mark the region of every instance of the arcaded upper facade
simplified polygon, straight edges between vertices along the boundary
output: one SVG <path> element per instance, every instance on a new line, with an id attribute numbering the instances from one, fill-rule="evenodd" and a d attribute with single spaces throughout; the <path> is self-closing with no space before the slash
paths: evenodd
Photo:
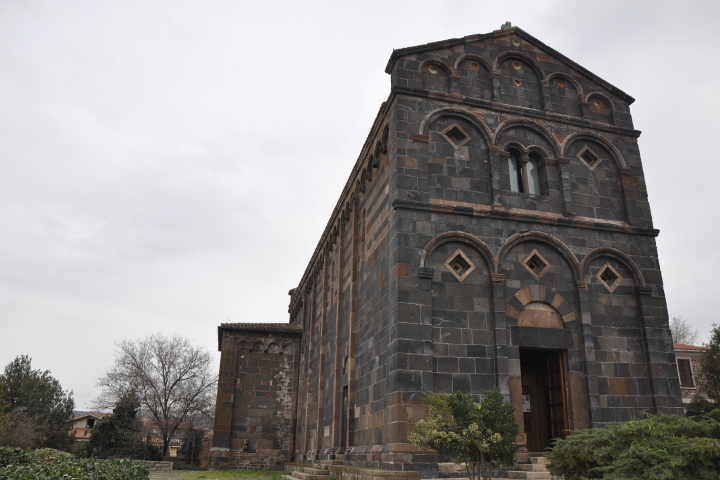
<path id="1" fill-rule="evenodd" d="M 587 428 L 638 417 L 643 412 L 681 413 L 680 391 L 653 226 L 635 130 L 629 108 L 633 98 L 520 29 L 504 25 L 502 30 L 393 51 L 387 66 L 392 91 L 379 112 L 362 151 L 298 287 L 290 291 L 290 323 L 297 326 L 293 365 L 298 365 L 292 393 L 292 433 L 272 447 L 298 460 L 341 456 L 347 464 L 399 470 L 419 470 L 423 476 L 437 476 L 437 457 L 417 450 L 407 440 L 414 423 L 426 413 L 420 402 L 426 392 L 459 390 L 477 395 L 496 385 L 517 408 L 520 453 L 540 451 L 567 429 Z M 222 415 L 221 400 L 250 387 L 240 366 L 226 367 L 227 389 L 219 391 L 218 412 Z M 242 421 L 236 418 L 223 426 L 229 438 L 246 438 L 245 453 L 255 452 L 251 435 L 232 426 Z M 223 366 L 241 356 L 236 335 L 222 348 Z M 241 323 L 222 331 L 242 334 Z"/>

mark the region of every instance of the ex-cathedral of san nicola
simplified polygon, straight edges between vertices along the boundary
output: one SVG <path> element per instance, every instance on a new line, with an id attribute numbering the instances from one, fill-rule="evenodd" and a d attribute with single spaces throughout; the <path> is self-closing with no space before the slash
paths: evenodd
<path id="1" fill-rule="evenodd" d="M 302 277 L 290 294 L 288 324 L 226 323 L 217 329 L 221 362 L 211 464 L 213 468 L 276 467 L 284 462 L 309 463 L 326 458 L 348 467 L 420 472 L 421 477 L 438 477 L 438 462 L 448 461 L 410 444 L 407 436 L 426 411 L 421 402 L 426 393 L 458 390 L 476 395 L 496 385 L 515 406 L 520 433 L 516 441 L 521 456 L 541 451 L 567 430 L 591 428 L 639 417 L 644 412 L 682 413 L 680 390 L 655 239 L 659 232 L 653 226 L 637 138 L 630 111 L 632 97 L 519 28 L 506 25 L 497 31 L 395 50 L 386 64 L 391 86 L 333 212 Z"/>

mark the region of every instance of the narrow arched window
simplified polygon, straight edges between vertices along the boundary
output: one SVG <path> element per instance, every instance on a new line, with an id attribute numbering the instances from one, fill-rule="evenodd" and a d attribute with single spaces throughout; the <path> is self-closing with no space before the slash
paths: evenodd
<path id="1" fill-rule="evenodd" d="M 510 182 L 510 190 L 513 192 L 526 193 L 534 195 L 541 195 L 542 193 L 540 164 L 542 159 L 536 152 L 532 152 L 529 156 L 524 156 L 515 150 L 510 150 L 508 158 L 508 167 Z"/>
<path id="2" fill-rule="evenodd" d="M 522 187 L 523 187 L 522 175 L 522 168 L 520 164 L 519 157 L 515 152 L 511 152 L 508 158 L 508 162 L 510 181 L 510 190 L 514 192 L 520 192 L 524 191 Z"/>

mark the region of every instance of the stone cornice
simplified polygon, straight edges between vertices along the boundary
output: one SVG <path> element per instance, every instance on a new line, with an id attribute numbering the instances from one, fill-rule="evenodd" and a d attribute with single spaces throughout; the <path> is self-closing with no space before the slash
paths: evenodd
<path id="1" fill-rule="evenodd" d="M 423 202 L 395 199 L 392 204 L 393 209 L 419 210 L 433 212 L 502 219 L 549 225 L 555 225 L 592 230 L 614 232 L 655 237 L 659 236 L 659 230 L 632 226 L 624 222 L 615 222 L 607 220 L 582 217 L 575 217 L 569 218 L 555 213 L 523 210 L 519 209 L 494 209 L 489 205 L 463 205 L 445 204 L 438 201 Z"/>

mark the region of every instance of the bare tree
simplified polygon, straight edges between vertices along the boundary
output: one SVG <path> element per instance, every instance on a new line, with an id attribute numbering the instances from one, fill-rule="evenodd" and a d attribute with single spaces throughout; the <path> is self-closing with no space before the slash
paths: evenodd
<path id="1" fill-rule="evenodd" d="M 692 325 L 689 321 L 681 316 L 676 316 L 671 319 L 670 324 L 670 328 L 674 342 L 676 343 L 690 345 L 695 345 L 699 337 L 699 332 L 697 328 Z"/>
<path id="2" fill-rule="evenodd" d="M 98 380 L 98 386 L 102 387 L 102 393 L 95 401 L 95 405 L 100 408 L 109 408 L 125 395 L 134 394 L 162 437 L 164 455 L 168 455 L 168 445 L 179 426 L 185 419 L 213 409 L 216 390 L 217 376 L 211 372 L 211 355 L 205 348 L 193 346 L 189 340 L 176 335 L 168 338 L 159 333 L 136 341 L 124 340 L 116 344 L 115 365 Z"/>
<path id="3" fill-rule="evenodd" d="M 25 449 L 29 449 L 35 446 L 41 438 L 39 426 L 33 417 L 26 412 L 26 409 L 21 407 L 12 410 L 0 418 L 0 446 L 9 447 L 17 447 Z"/>

